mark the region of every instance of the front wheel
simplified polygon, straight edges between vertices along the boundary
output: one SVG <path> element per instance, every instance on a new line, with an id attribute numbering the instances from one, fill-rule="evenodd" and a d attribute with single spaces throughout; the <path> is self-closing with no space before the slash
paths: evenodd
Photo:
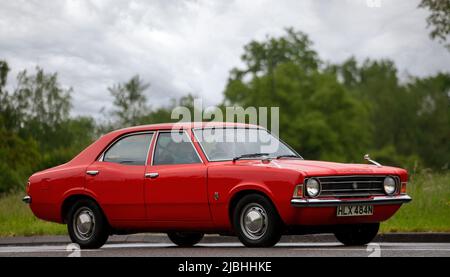
<path id="1" fill-rule="evenodd" d="M 198 233 L 178 232 L 172 232 L 167 234 L 170 240 L 175 244 L 179 246 L 186 247 L 190 247 L 200 242 L 204 235 L 203 233 Z"/>
<path id="2" fill-rule="evenodd" d="M 101 210 L 97 204 L 91 200 L 81 200 L 74 204 L 71 208 L 68 215 L 68 232 L 72 242 L 78 244 L 83 249 L 97 249 L 104 245 L 108 238 L 109 234 L 108 223 Z"/>
<path id="3" fill-rule="evenodd" d="M 370 224 L 346 225 L 342 225 L 334 232 L 335 236 L 339 241 L 345 245 L 350 246 L 355 246 L 364 245 L 370 243 L 374 239 L 378 232 L 379 228 L 379 223 L 368 223 Z"/>
<path id="4" fill-rule="evenodd" d="M 252 194 L 244 197 L 239 201 L 234 209 L 233 216 L 233 226 L 241 242 L 248 247 L 270 247 L 275 245 L 281 238 L 281 221 L 275 208 L 271 202 L 264 196 L 257 194 Z"/>

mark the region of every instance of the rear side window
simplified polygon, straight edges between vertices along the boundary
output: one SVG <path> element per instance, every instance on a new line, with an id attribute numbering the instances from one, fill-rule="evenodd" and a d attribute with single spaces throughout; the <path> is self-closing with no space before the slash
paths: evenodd
<path id="1" fill-rule="evenodd" d="M 153 165 L 187 164 L 200 163 L 201 161 L 196 152 L 191 142 L 185 132 L 181 133 L 177 133 L 175 137 L 169 132 L 166 133 L 160 133 L 157 140 L 155 152 L 154 154 Z"/>
<path id="2" fill-rule="evenodd" d="M 124 137 L 113 144 L 104 154 L 103 161 L 128 165 L 145 165 L 146 160 L 151 140 L 153 134 L 137 134 Z"/>

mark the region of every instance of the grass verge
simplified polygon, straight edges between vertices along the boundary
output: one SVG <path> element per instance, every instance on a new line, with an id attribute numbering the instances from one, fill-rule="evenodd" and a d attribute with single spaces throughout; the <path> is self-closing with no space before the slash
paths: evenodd
<path id="1" fill-rule="evenodd" d="M 43 221 L 35 217 L 32 213 L 28 205 L 24 204 L 21 200 L 24 194 L 25 193 L 14 193 L 0 197 L 0 236 L 22 236 L 45 235 L 58 235 L 67 233 L 65 225 Z"/>
<path id="2" fill-rule="evenodd" d="M 390 219 L 382 223 L 380 231 L 384 233 L 389 232 L 450 232 L 450 174 L 448 171 L 445 173 L 425 173 L 412 175 L 408 184 L 407 193 L 414 199 L 410 203 L 403 205 L 399 211 Z"/>

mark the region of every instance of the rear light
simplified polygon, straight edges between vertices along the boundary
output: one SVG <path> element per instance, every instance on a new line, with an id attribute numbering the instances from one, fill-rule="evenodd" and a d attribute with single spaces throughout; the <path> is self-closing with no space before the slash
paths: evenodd
<path id="1" fill-rule="evenodd" d="M 26 193 L 29 193 L 30 188 L 30 184 L 31 184 L 29 180 L 27 183 L 26 189 Z"/>
<path id="2" fill-rule="evenodd" d="M 407 190 L 407 182 L 402 182 L 401 185 L 400 194 L 406 194 Z"/>
<path id="3" fill-rule="evenodd" d="M 293 198 L 303 198 L 303 184 L 299 184 L 301 185 L 297 185 L 294 190 Z"/>

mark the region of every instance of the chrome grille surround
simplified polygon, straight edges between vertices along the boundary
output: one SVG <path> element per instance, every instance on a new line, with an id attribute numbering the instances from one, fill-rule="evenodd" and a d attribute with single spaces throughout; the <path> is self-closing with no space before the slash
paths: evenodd
<path id="1" fill-rule="evenodd" d="M 384 191 L 383 184 L 384 179 L 389 176 L 395 179 L 397 189 L 396 189 L 395 195 L 398 191 L 400 186 L 400 179 L 398 176 L 388 175 L 338 175 L 334 176 L 312 176 L 304 179 L 305 185 L 308 179 L 313 178 L 319 180 L 321 187 L 321 193 L 316 197 L 351 198 L 360 198 L 373 196 L 386 195 Z"/>

